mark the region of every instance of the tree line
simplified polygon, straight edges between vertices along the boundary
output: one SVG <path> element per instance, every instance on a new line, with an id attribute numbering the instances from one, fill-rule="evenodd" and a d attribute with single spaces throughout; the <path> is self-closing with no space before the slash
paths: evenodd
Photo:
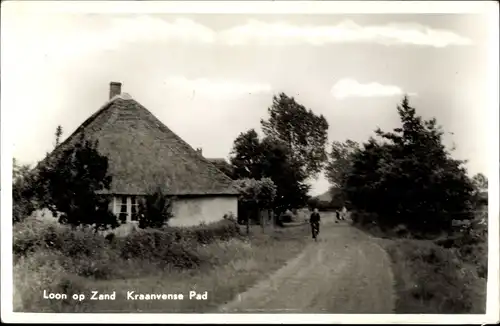
<path id="1" fill-rule="evenodd" d="M 367 142 L 359 143 L 349 139 L 343 142 L 332 141 L 330 151 L 326 151 L 328 123 L 322 115 L 317 115 L 296 102 L 294 98 L 282 94 L 273 97 L 273 104 L 268 110 L 269 118 L 261 121 L 262 139 L 253 128 L 240 134 L 234 142 L 230 160 L 232 169 L 225 172 L 234 179 L 248 178 L 256 180 L 267 177 L 276 185 L 276 196 L 272 205 L 277 215 L 287 209 L 302 207 L 308 203 L 311 208 L 321 206 L 319 201 L 307 195 L 310 188 L 308 182 L 323 170 L 330 184 L 331 200 L 325 205 L 335 208 L 346 207 L 357 212 L 355 222 L 377 224 L 384 229 L 402 225 L 413 231 L 425 233 L 434 233 L 451 230 L 454 220 L 469 220 L 474 218 L 475 210 L 487 203 L 488 180 L 481 172 L 469 178 L 465 165 L 466 161 L 454 159 L 450 153 L 455 149 L 447 149 L 443 143 L 444 131 L 435 118 L 423 119 L 405 96 L 396 108 L 400 121 L 400 126 L 389 132 L 377 128 Z"/>
<path id="2" fill-rule="evenodd" d="M 258 220 L 260 210 L 273 211 L 275 217 L 290 209 L 319 205 L 309 197 L 310 181 L 323 171 L 330 183 L 335 204 L 357 211 L 360 223 L 374 223 L 388 227 L 403 224 L 412 229 L 430 232 L 449 228 L 453 219 L 470 219 L 481 195 L 487 187 L 487 179 L 481 173 L 469 179 L 463 161 L 454 159 L 443 144 L 443 131 L 435 119 L 424 120 L 410 104 L 406 96 L 397 107 L 401 125 L 389 133 L 376 128 L 373 136 L 362 144 L 351 140 L 327 142 L 329 124 L 323 115 L 318 115 L 286 94 L 282 93 L 274 96 L 266 118 L 260 121 L 261 137 L 255 127 L 240 133 L 234 141 L 227 166 L 219 166 L 220 170 L 232 179 L 241 193 L 240 206 L 247 222 L 252 218 Z M 42 206 L 61 213 L 60 222 L 73 225 L 93 224 L 103 228 L 116 226 L 115 219 L 106 209 L 107 201 L 95 193 L 108 188 L 112 178 L 107 172 L 107 158 L 98 153 L 97 144 L 82 138 L 76 145 L 65 150 L 48 164 L 37 168 L 35 173 L 26 166 L 14 166 L 13 190 L 14 202 L 14 222 L 18 221 L 34 209 L 31 198 L 37 197 Z M 170 218 L 162 207 L 157 207 L 155 213 L 159 220 Z M 168 201 L 161 201 L 158 190 L 154 202 L 161 206 L 169 206 Z M 55 145 L 59 146 L 62 128 L 57 127 Z M 153 211 L 153 205 L 144 205 Z"/>

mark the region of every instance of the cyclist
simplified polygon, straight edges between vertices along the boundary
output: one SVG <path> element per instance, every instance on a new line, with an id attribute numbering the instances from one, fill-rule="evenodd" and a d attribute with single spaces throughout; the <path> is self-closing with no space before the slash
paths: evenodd
<path id="1" fill-rule="evenodd" d="M 312 236 L 315 241 L 317 241 L 317 237 L 319 233 L 320 215 L 317 208 L 316 207 L 311 215 L 309 221 L 311 225 L 312 235 Z"/>

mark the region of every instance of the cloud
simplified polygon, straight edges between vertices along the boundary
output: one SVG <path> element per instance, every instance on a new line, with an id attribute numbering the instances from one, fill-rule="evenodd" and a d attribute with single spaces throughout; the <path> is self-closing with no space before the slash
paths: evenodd
<path id="1" fill-rule="evenodd" d="M 11 20 L 10 31 L 7 35 L 13 58 L 21 55 L 29 57 L 35 54 L 40 54 L 49 59 L 55 61 L 81 57 L 87 54 L 102 51 L 111 51 L 120 49 L 121 45 L 148 41 L 159 42 L 173 42 L 202 44 L 215 42 L 216 34 L 209 28 L 192 20 L 180 18 L 169 21 L 148 15 L 143 15 L 125 18 L 121 17 L 107 18 L 98 26 L 87 16 L 48 15 L 46 16 L 24 16 L 17 20 Z"/>
<path id="2" fill-rule="evenodd" d="M 8 55 L 18 59 L 19 56 L 28 57 L 38 54 L 55 61 L 81 57 L 86 54 L 98 51 L 116 51 L 123 45 L 144 42 L 174 42 L 179 43 L 240 45 L 257 44 L 309 44 L 317 46 L 346 43 L 375 43 L 388 45 L 401 44 L 428 46 L 440 48 L 452 45 L 470 45 L 472 41 L 449 30 L 440 30 L 417 24 L 392 24 L 368 26 L 359 25 L 349 19 L 333 25 L 296 25 L 285 22 L 265 22 L 258 20 L 250 20 L 244 24 L 218 31 L 190 19 L 182 18 L 167 20 L 151 15 L 141 15 L 129 17 L 106 16 L 104 20 L 95 16 L 41 15 L 28 14 L 9 19 L 7 33 L 2 33 L 8 44 Z"/>
<path id="3" fill-rule="evenodd" d="M 393 85 L 384 85 L 376 82 L 368 83 L 363 84 L 353 79 L 342 79 L 335 84 L 331 89 L 331 93 L 335 98 L 339 99 L 343 99 L 351 97 L 387 97 L 403 95 L 404 91 L 400 87 Z M 408 95 L 416 96 L 416 93 L 408 93 Z"/>
<path id="4" fill-rule="evenodd" d="M 112 20 L 112 28 L 107 31 L 109 39 L 116 39 L 122 41 L 129 41 L 131 42 L 149 40 L 158 40 L 203 43 L 214 43 L 216 36 L 215 32 L 211 29 L 190 19 L 180 18 L 176 19 L 171 22 L 150 16 L 140 16 L 133 18 L 116 18 Z"/>
<path id="5" fill-rule="evenodd" d="M 208 79 L 204 78 L 192 79 L 188 79 L 183 76 L 170 76 L 165 81 L 166 87 L 175 88 L 180 91 L 189 92 L 194 94 L 217 98 L 237 97 L 248 94 L 267 93 L 271 92 L 272 89 L 270 84 L 264 83 L 252 83 L 218 79 Z"/>
<path id="6" fill-rule="evenodd" d="M 230 45 L 242 45 L 251 43 L 270 44 L 283 44 L 306 43 L 318 46 L 339 43 L 375 43 L 388 45 L 397 44 L 403 44 L 429 46 L 440 48 L 452 45 L 471 45 L 472 41 L 451 31 L 431 28 L 423 25 L 415 24 L 388 24 L 384 25 L 362 26 L 350 20 L 346 20 L 334 25 L 313 25 L 295 25 L 285 22 L 268 23 L 257 20 L 250 20 L 246 24 L 234 27 L 224 31 L 219 35 L 219 39 Z"/>

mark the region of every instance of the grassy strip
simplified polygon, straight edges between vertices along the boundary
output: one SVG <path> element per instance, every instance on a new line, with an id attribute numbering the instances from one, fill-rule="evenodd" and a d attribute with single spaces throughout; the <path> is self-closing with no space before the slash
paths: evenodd
<path id="1" fill-rule="evenodd" d="M 460 254 L 458 248 L 445 248 L 430 240 L 416 240 L 409 237 L 405 239 L 390 237 L 381 233 L 379 229 L 362 229 L 371 234 L 375 239 L 388 253 L 391 259 L 395 283 L 396 301 L 395 312 L 406 314 L 468 314 L 472 313 L 477 314 L 485 313 L 486 307 L 486 279 L 481 272 L 482 266 Z M 484 255 L 476 245 L 477 255 Z"/>
<path id="2" fill-rule="evenodd" d="M 425 313 L 438 314 L 485 313 L 486 295 L 486 279 L 479 277 L 474 266 L 459 259 L 453 250 L 440 247 L 430 241 L 422 240 L 394 240 L 386 242 L 385 248 L 391 257 L 396 283 L 396 292 L 397 296 L 396 307 L 396 313 Z"/>
<path id="3" fill-rule="evenodd" d="M 302 251 L 308 238 L 309 232 L 307 225 L 263 232 L 256 226 L 252 227 L 252 232 L 249 238 L 239 237 L 207 243 L 184 243 L 189 249 L 190 256 L 196 257 L 200 262 L 179 268 L 174 265 L 159 263 L 154 255 L 146 260 L 137 256 L 125 259 L 116 255 L 109 248 L 103 252 L 112 258 L 107 265 L 103 266 L 106 257 L 100 257 L 98 261 L 100 270 L 106 270 L 106 278 L 98 275 L 84 276 L 67 265 L 75 260 L 57 250 L 39 249 L 28 255 L 19 257 L 14 266 L 14 311 L 37 312 L 207 312 L 230 300 L 279 268 Z M 185 300 L 127 300 L 127 290 L 137 293 L 182 293 Z M 89 300 L 92 291 L 107 293 L 116 292 L 116 299 L 101 301 Z M 68 300 L 48 300 L 41 298 L 43 291 L 68 294 Z M 207 292 L 208 300 L 189 300 L 189 291 Z M 83 293 L 87 299 L 80 302 L 71 299 L 71 295 Z M 86 268 L 92 270 L 92 259 Z M 183 250 L 179 257 L 186 257 Z M 78 263 L 82 266 L 81 259 Z"/>

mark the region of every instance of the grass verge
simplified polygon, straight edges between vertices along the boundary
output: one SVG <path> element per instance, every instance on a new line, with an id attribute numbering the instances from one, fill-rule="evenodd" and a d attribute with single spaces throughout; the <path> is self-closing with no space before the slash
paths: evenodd
<path id="1" fill-rule="evenodd" d="M 474 253 L 465 256 L 461 253 L 463 246 L 446 248 L 437 244 L 439 241 L 411 239 L 410 234 L 403 238 L 395 238 L 381 233 L 379 229 L 371 230 L 360 228 L 375 237 L 376 241 L 387 251 L 391 259 L 395 284 L 396 304 L 394 313 L 411 314 L 484 314 L 486 309 L 486 278 L 483 271 L 484 267 L 484 261 L 478 261 L 476 256 L 486 257 L 480 245 L 471 246 Z"/>
<path id="2" fill-rule="evenodd" d="M 249 237 L 241 236 L 207 242 L 199 236 L 192 237 L 182 244 L 186 247 L 181 250 L 175 246 L 158 255 L 137 255 L 125 258 L 119 253 L 138 236 L 128 238 L 129 243 L 121 243 L 104 244 L 99 240 L 72 236 L 67 239 L 53 239 L 64 243 L 78 243 L 78 247 L 73 249 L 67 246 L 59 246 L 48 248 L 39 244 L 27 246 L 26 241 L 16 241 L 21 249 L 27 253 L 18 257 L 14 265 L 14 311 L 33 312 L 133 312 L 158 313 L 210 312 L 220 305 L 233 299 L 237 294 L 246 290 L 260 280 L 267 277 L 297 255 L 304 249 L 309 233 L 307 225 L 303 225 L 273 230 L 269 229 L 264 234 L 259 226 L 253 226 Z M 183 294 L 184 300 L 128 300 L 127 291 L 146 294 Z M 149 235 L 150 241 L 141 240 L 142 251 L 146 252 L 150 246 L 163 244 L 161 236 L 153 232 Z M 67 294 L 68 300 L 55 300 L 43 299 L 43 291 Z M 181 257 L 183 263 L 187 258 L 196 257 L 196 263 L 182 264 L 181 268 L 175 264 L 162 263 L 162 259 L 172 261 L 176 257 Z M 110 294 L 115 292 L 115 300 L 90 300 L 93 291 Z M 79 250 L 90 247 L 97 248 L 88 252 L 86 257 L 69 257 L 68 250 Z M 189 291 L 195 291 L 200 294 L 207 293 L 207 300 L 189 300 Z M 73 294 L 85 294 L 85 300 L 80 301 L 71 299 Z M 28 233 L 23 239 L 30 238 Z"/>

